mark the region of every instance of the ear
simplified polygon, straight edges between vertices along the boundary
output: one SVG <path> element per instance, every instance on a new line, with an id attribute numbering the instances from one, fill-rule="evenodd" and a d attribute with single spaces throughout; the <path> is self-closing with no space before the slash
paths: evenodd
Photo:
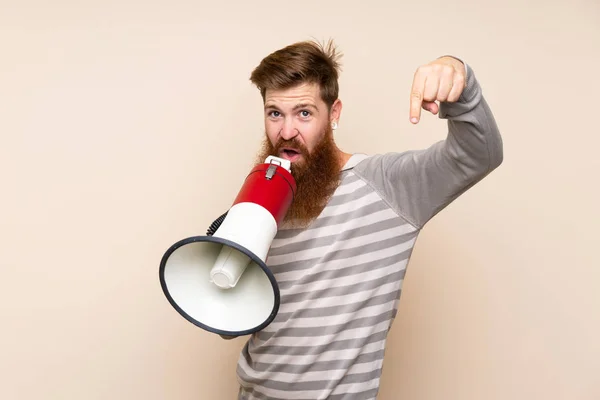
<path id="1" fill-rule="evenodd" d="M 340 99 L 336 99 L 334 103 L 332 105 L 330 109 L 330 124 L 335 122 L 339 124 L 339 122 L 341 115 L 342 107 L 342 103 Z"/>

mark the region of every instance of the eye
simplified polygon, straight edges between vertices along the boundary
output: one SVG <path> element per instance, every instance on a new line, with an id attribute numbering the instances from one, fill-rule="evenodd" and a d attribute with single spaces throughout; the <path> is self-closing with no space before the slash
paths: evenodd
<path id="1" fill-rule="evenodd" d="M 270 117 L 276 118 L 280 116 L 281 115 L 279 111 L 273 110 L 269 112 L 268 115 Z"/>
<path id="2" fill-rule="evenodd" d="M 307 118 L 311 116 L 311 112 L 307 110 L 304 110 L 300 111 L 300 116 L 304 118 Z"/>

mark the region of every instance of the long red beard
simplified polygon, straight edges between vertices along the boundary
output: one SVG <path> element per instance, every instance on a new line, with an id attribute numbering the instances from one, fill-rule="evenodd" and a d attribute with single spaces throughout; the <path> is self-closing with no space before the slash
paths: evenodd
<path id="1" fill-rule="evenodd" d="M 274 147 L 269 139 L 265 137 L 256 163 L 262 163 L 270 155 L 279 156 L 281 147 L 292 147 L 302 154 L 302 161 L 292 163 L 291 172 L 297 182 L 297 192 L 285 218 L 286 225 L 293 227 L 306 227 L 320 214 L 340 182 L 340 164 L 339 153 L 334 143 L 332 131 L 330 127 L 324 134 L 323 138 L 311 152 L 295 138 L 291 140 L 280 140 Z"/>

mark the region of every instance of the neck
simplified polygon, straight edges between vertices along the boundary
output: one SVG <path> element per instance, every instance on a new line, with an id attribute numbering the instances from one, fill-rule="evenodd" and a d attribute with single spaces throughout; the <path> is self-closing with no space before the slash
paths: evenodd
<path id="1" fill-rule="evenodd" d="M 337 149 L 337 157 L 339 166 L 339 170 L 341 171 L 345 165 L 352 156 L 352 154 L 344 152 L 338 148 Z"/>

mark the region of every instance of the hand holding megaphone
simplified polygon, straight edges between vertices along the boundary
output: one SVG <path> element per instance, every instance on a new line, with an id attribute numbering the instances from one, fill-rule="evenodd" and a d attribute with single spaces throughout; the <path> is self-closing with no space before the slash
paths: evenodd
<path id="1" fill-rule="evenodd" d="M 279 289 L 275 278 L 265 263 L 270 246 L 293 200 L 296 190 L 296 183 L 290 172 L 290 161 L 269 155 L 264 163 L 256 166 L 248 175 L 231 208 L 211 224 L 206 235 L 190 237 L 176 242 L 165 252 L 160 263 L 159 276 L 162 289 L 169 302 L 185 319 L 204 330 L 224 336 L 238 336 L 250 334 L 260 330 L 270 324 L 277 314 L 280 300 Z"/>

